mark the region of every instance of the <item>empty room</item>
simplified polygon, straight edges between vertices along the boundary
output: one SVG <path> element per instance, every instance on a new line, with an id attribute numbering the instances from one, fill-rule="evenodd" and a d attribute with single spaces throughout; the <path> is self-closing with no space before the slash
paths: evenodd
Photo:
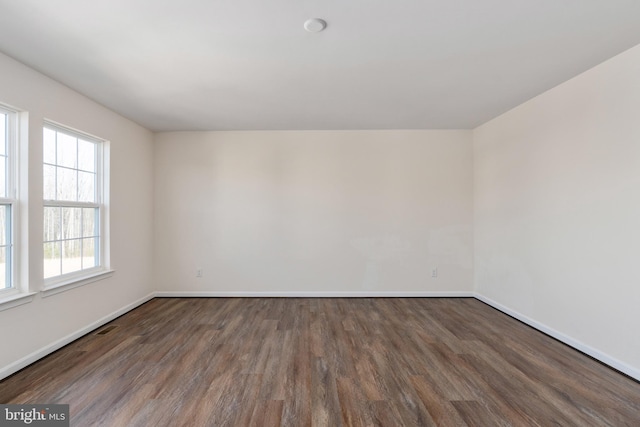
<path id="1" fill-rule="evenodd" d="M 0 0 L 0 425 L 155 426 L 640 426 L 640 24 L 638 0 L 408 0 L 404 1 L 114 0 Z"/>

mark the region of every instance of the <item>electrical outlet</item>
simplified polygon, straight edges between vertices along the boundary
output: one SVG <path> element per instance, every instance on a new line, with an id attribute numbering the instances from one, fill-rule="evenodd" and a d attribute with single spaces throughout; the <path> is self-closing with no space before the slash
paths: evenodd
<path id="1" fill-rule="evenodd" d="M 201 278 L 203 277 L 203 273 L 202 269 L 197 269 L 196 272 L 196 276 L 197 278 Z"/>
<path id="2" fill-rule="evenodd" d="M 437 267 L 432 269 L 431 277 L 433 278 L 437 278 L 438 276 L 438 271 Z"/>

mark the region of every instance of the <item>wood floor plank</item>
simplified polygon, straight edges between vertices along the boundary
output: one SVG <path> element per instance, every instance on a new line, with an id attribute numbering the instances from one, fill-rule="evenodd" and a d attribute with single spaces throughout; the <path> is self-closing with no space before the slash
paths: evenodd
<path id="1" fill-rule="evenodd" d="M 437 426 L 442 427 L 458 427 L 466 425 L 452 404 L 452 401 L 445 399 L 445 395 L 439 385 L 428 376 L 415 376 L 411 377 L 411 382 L 418 395 Z"/>
<path id="2" fill-rule="evenodd" d="M 465 424 L 470 427 L 481 427 L 492 426 L 511 427 L 519 424 L 514 424 L 498 416 L 487 409 L 487 407 L 476 401 L 454 401 L 452 403 Z"/>
<path id="3" fill-rule="evenodd" d="M 369 410 L 365 396 L 355 382 L 351 378 L 343 377 L 336 378 L 338 398 L 340 402 L 342 424 L 346 426 L 362 427 L 373 424 L 370 415 Z"/>
<path id="4" fill-rule="evenodd" d="M 249 426 L 252 427 L 279 427 L 281 424 L 283 405 L 283 400 L 262 400 L 257 403 L 254 410 Z"/>
<path id="5" fill-rule="evenodd" d="M 640 384 L 475 299 L 467 298 L 352 298 L 156 298 L 0 382 L 0 403 L 70 403 L 71 425 L 132 426 L 446 426 L 640 426 Z"/>
<path id="6" fill-rule="evenodd" d="M 289 369 L 285 376 L 285 395 L 282 419 L 282 424 L 286 425 L 311 426 L 312 420 L 310 396 L 311 396 L 311 358 L 309 334 L 309 315 L 308 304 L 296 300 L 298 304 L 294 305 L 293 310 L 289 310 L 290 317 L 294 317 L 291 322 L 292 331 L 296 332 L 293 336 L 291 349 L 286 349 L 291 355 Z"/>
<path id="7" fill-rule="evenodd" d="M 372 426 L 380 427 L 393 426 L 403 426 L 403 421 L 399 414 L 397 407 L 388 401 L 377 400 L 369 402 Z"/>
<path id="8" fill-rule="evenodd" d="M 341 424 L 341 409 L 339 400 L 335 375 L 334 371 L 328 367 L 327 361 L 320 357 L 314 357 L 312 362 L 313 364 L 311 374 L 311 396 L 312 426 L 325 427 L 337 426 Z"/>

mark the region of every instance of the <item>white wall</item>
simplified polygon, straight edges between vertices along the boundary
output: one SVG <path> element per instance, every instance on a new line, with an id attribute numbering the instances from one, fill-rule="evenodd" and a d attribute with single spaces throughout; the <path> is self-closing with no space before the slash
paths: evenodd
<path id="1" fill-rule="evenodd" d="M 38 291 L 43 284 L 42 243 L 42 124 L 46 118 L 106 139 L 111 142 L 111 263 L 115 273 L 113 277 L 45 298 L 38 294 L 32 303 L 0 311 L 0 335 L 2 339 L 0 350 L 0 377 L 9 373 L 34 354 L 87 327 L 100 319 L 143 299 L 151 293 L 153 193 L 153 173 L 152 134 L 141 127 L 0 53 L 0 102 L 29 112 L 28 182 L 29 194 L 29 236 L 28 282 L 31 290 Z"/>
<path id="2" fill-rule="evenodd" d="M 640 259 L 640 45 L 549 91 L 476 129 L 474 135 L 474 220 L 475 286 L 479 293 L 543 327 L 634 376 L 640 379 Z"/>
<path id="3" fill-rule="evenodd" d="M 273 132 L 202 132 L 157 134 L 155 142 L 155 202 L 156 224 L 155 282 L 161 291 L 197 292 L 208 295 L 238 293 L 298 295 L 313 293 L 447 292 L 472 291 L 472 153 L 471 131 L 277 131 Z M 438 278 L 431 278 L 431 269 L 438 267 Z M 203 269 L 203 278 L 194 277 L 197 268 Z"/>

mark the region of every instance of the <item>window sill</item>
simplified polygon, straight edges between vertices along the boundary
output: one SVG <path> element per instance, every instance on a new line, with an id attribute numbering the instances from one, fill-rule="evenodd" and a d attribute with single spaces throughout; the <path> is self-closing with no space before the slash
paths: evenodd
<path id="1" fill-rule="evenodd" d="M 8 295 L 0 299 L 0 311 L 6 310 L 12 308 L 25 304 L 29 303 L 33 300 L 36 293 L 34 292 L 26 292 L 28 293 L 20 292 L 16 292 L 18 293 Z"/>
<path id="2" fill-rule="evenodd" d="M 112 277 L 114 273 L 114 270 L 100 270 L 100 271 L 78 277 L 72 277 L 62 281 L 58 281 L 44 286 L 41 290 L 42 297 L 44 298 L 70 290 L 79 287 L 102 280 Z"/>

